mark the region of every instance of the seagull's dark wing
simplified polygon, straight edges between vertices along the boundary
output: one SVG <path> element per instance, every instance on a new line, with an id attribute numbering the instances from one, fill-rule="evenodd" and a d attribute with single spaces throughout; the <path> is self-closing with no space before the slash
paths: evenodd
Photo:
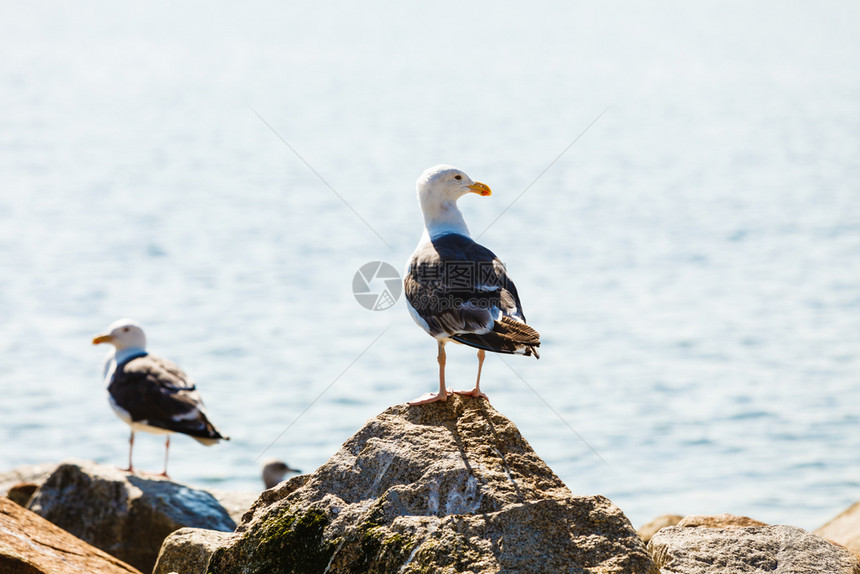
<path id="1" fill-rule="evenodd" d="M 539 333 L 526 324 L 515 285 L 508 275 L 503 263 L 489 250 L 468 237 L 456 234 L 448 234 L 426 243 L 416 251 L 410 261 L 404 281 L 406 297 L 416 319 L 432 336 L 439 338 L 450 338 L 461 343 L 491 351 L 539 356 L 536 349 L 540 344 Z"/>
<path id="2" fill-rule="evenodd" d="M 213 443 L 220 439 L 228 439 L 209 421 L 200 395 L 190 378 L 176 365 L 170 361 L 147 354 L 133 358 L 117 366 L 107 390 L 115 404 L 129 413 L 133 422 L 189 435 L 205 443 Z"/>

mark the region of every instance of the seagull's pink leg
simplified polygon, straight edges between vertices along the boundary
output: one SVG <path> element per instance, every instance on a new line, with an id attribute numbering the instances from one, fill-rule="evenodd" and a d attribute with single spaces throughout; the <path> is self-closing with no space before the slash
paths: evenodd
<path id="1" fill-rule="evenodd" d="M 170 436 L 169 433 L 166 437 L 165 449 L 164 468 L 162 473 L 159 475 L 164 477 L 169 478 L 167 471 L 167 467 L 168 455 L 170 443 Z"/>
<path id="2" fill-rule="evenodd" d="M 485 351 L 481 349 L 477 351 L 478 362 L 479 360 L 477 378 L 475 388 L 470 391 L 453 391 L 456 393 L 462 395 L 471 396 L 476 398 L 480 397 L 488 399 L 487 395 L 482 392 L 479 387 L 482 367 L 485 357 Z"/>
<path id="3" fill-rule="evenodd" d="M 438 393 L 427 393 L 407 403 L 411 406 L 413 406 L 440 401 L 444 402 L 451 393 L 446 389 L 445 380 L 445 372 L 446 356 L 444 348 L 445 342 L 440 340 L 438 343 L 438 351 L 437 360 L 439 364 L 439 389 Z"/>
<path id="4" fill-rule="evenodd" d="M 132 454 L 134 442 L 135 433 L 133 429 L 130 434 L 129 443 L 129 463 L 128 468 L 120 469 L 126 472 L 134 473 L 134 470 L 132 462 Z"/>

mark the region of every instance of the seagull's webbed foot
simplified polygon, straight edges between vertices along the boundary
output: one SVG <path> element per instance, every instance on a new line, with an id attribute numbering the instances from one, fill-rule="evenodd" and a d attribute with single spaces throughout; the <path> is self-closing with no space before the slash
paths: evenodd
<path id="1" fill-rule="evenodd" d="M 483 398 L 489 400 L 489 397 L 484 393 L 477 387 L 469 391 L 462 390 L 454 391 L 457 395 L 470 396 L 476 398 Z"/>
<path id="2" fill-rule="evenodd" d="M 410 406 L 414 406 L 432 403 L 435 402 L 444 402 L 453 393 L 447 389 L 445 393 L 438 392 L 434 393 L 427 393 L 407 403 Z"/>

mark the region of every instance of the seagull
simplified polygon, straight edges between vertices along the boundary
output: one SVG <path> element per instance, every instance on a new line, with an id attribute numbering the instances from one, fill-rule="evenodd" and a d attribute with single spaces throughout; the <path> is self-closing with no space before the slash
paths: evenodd
<path id="1" fill-rule="evenodd" d="M 164 468 L 161 475 L 167 477 L 167 464 L 171 433 L 177 432 L 188 435 L 205 445 L 210 446 L 222 440 L 230 440 L 210 422 L 201 398 L 192 379 L 171 361 L 151 355 L 146 350 L 146 339 L 142 326 L 130 319 L 120 319 L 109 326 L 107 331 L 91 340 L 93 344 L 110 343 L 114 347 L 105 359 L 104 378 L 107 387 L 109 403 L 119 418 L 132 427 L 129 442 L 129 463 L 127 471 L 133 473 L 132 454 L 136 430 L 157 434 L 166 434 Z"/>
<path id="2" fill-rule="evenodd" d="M 463 171 L 450 165 L 438 165 L 424 171 L 417 181 L 417 193 L 425 224 L 422 236 L 407 265 L 404 281 L 407 306 L 414 321 L 437 340 L 439 372 L 439 392 L 422 395 L 407 404 L 418 405 L 446 400 L 451 393 L 445 385 L 445 344 L 450 341 L 477 348 L 478 369 L 475 387 L 468 391 L 454 391 L 458 394 L 487 398 L 480 388 L 480 377 L 486 351 L 540 357 L 537 348 L 540 344 L 538 332 L 527 324 L 516 289 L 503 264 L 491 251 L 473 240 L 456 202 L 461 196 L 472 193 L 482 196 L 491 196 L 491 190 L 486 184 L 474 181 Z"/>
<path id="3" fill-rule="evenodd" d="M 287 474 L 292 473 L 296 473 L 301 474 L 302 470 L 291 468 L 286 462 L 273 459 L 266 462 L 263 468 L 262 474 L 262 478 L 266 489 L 270 489 L 284 480 Z"/>

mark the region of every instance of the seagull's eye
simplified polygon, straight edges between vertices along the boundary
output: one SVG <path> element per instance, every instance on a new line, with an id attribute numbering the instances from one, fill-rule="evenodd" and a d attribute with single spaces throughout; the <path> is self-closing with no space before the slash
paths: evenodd
<path id="1" fill-rule="evenodd" d="M 462 176 L 458 174 L 453 177 L 457 180 L 461 180 L 462 178 Z"/>
<path id="2" fill-rule="evenodd" d="M 124 327 L 123 330 L 123 332 L 127 332 L 129 331 L 129 327 Z"/>

